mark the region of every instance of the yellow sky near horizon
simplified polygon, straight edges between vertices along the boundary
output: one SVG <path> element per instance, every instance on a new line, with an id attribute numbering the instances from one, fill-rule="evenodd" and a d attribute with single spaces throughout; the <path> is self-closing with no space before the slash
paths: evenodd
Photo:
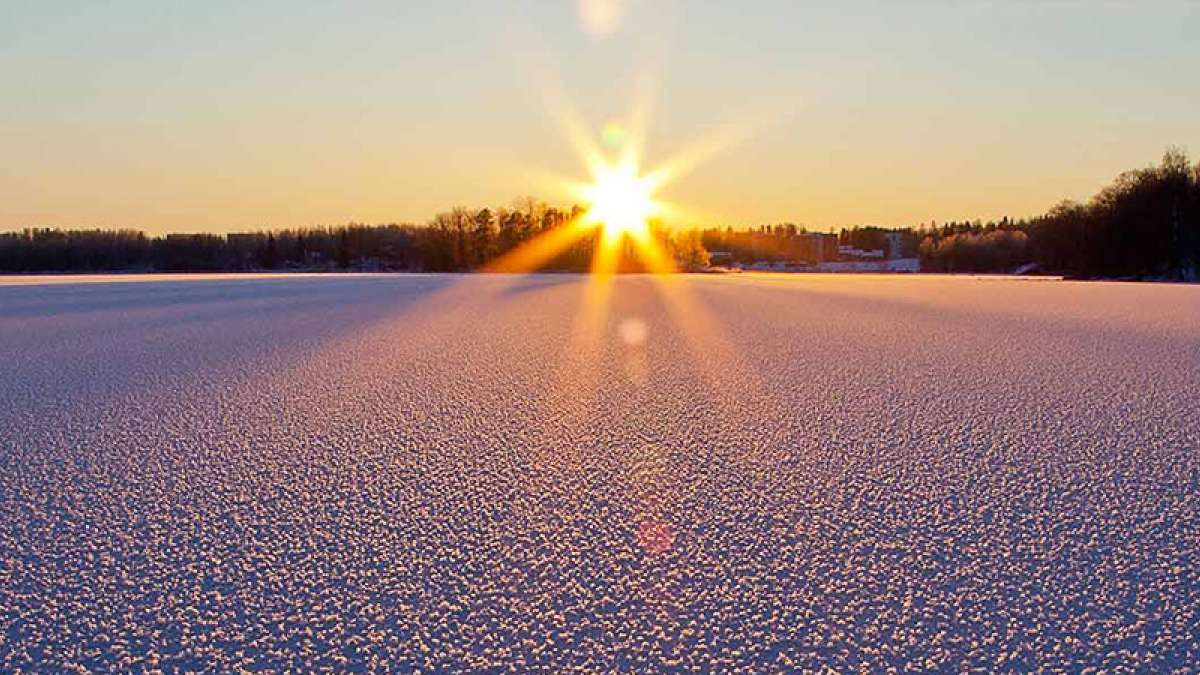
<path id="1" fill-rule="evenodd" d="M 140 0 L 103 5 L 17 3 L 0 23 L 0 148 L 0 230 L 32 226 L 143 228 L 150 232 L 239 230 L 364 222 L 419 222 L 454 206 L 501 206 L 527 194 L 564 206 L 575 198 L 546 176 L 584 180 L 588 172 L 562 123 L 565 104 L 604 152 L 617 153 L 603 129 L 634 125 L 638 107 L 648 110 L 642 168 L 655 167 L 698 145 L 720 146 L 662 187 L 659 195 L 684 209 L 673 225 L 748 225 L 789 221 L 822 230 L 857 224 L 913 225 L 935 220 L 1035 216 L 1063 198 L 1086 199 L 1122 171 L 1154 163 L 1169 144 L 1200 151 L 1200 90 L 1180 78 L 1200 65 L 1200 11 L 1190 2 L 912 3 L 850 2 L 837 6 L 764 0 L 739 7 L 702 7 L 680 1 L 565 0 L 561 3 L 456 1 L 425 6 L 378 2 L 333 7 L 314 2 L 166 7 Z"/>

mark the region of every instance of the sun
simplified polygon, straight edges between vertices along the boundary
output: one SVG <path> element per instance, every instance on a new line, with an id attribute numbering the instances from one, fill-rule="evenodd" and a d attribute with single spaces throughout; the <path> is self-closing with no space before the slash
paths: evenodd
<path id="1" fill-rule="evenodd" d="M 627 236 L 637 239 L 643 238 L 648 228 L 648 223 L 658 210 L 653 194 L 657 186 L 652 178 L 639 175 L 636 164 L 628 159 L 614 165 L 598 163 L 592 168 L 593 183 L 583 188 L 581 192 L 588 205 L 587 220 L 601 227 L 604 239 L 611 242 Z"/>

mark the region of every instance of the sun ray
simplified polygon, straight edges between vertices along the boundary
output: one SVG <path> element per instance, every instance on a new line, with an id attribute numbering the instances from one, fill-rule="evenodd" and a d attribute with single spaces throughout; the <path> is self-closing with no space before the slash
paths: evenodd
<path id="1" fill-rule="evenodd" d="M 761 111 L 754 114 L 746 114 L 738 117 L 736 122 L 728 121 L 723 123 L 713 132 L 689 143 L 676 153 L 646 173 L 647 178 L 659 186 L 678 179 L 694 170 L 717 155 L 736 145 L 743 143 L 769 125 L 781 115 Z"/>
<path id="2" fill-rule="evenodd" d="M 554 115 L 564 134 L 575 150 L 588 166 L 595 166 L 605 164 L 604 153 L 601 147 L 597 144 L 583 119 L 571 105 L 561 98 L 557 97 L 551 99 L 551 104 Z"/>
<path id="3" fill-rule="evenodd" d="M 765 385 L 762 374 L 745 359 L 717 316 L 687 288 L 684 280 L 675 275 L 653 275 L 652 279 L 671 321 L 681 328 L 688 351 L 697 372 L 720 414 L 738 417 L 753 413 L 772 420 L 786 419 L 784 406 Z M 757 461 L 765 459 L 764 449 L 756 446 L 747 449 L 746 460 Z"/>
<path id="4" fill-rule="evenodd" d="M 649 271 L 655 274 L 670 274 L 678 271 L 670 257 L 657 242 L 653 233 L 647 230 L 631 233 L 631 238 L 638 253 Z"/>
<path id="5" fill-rule="evenodd" d="M 595 229 L 578 218 L 552 229 L 521 245 L 486 265 L 482 271 L 516 273 L 535 271 Z"/>

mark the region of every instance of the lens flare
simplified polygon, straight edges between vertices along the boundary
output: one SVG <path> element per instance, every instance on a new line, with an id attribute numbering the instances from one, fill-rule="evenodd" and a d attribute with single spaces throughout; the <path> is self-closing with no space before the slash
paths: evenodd
<path id="1" fill-rule="evenodd" d="M 602 37 L 612 34 L 618 27 L 624 11 L 624 0 L 578 0 L 578 9 L 581 22 L 585 31 L 594 37 Z"/>
<path id="2" fill-rule="evenodd" d="M 618 149 L 623 147 L 627 142 L 628 132 L 625 126 L 619 122 L 611 121 L 604 125 L 602 133 L 602 137 L 606 146 L 611 149 Z"/>
<path id="3" fill-rule="evenodd" d="M 634 348 L 643 346 L 648 336 L 648 328 L 646 324 L 643 320 L 636 318 L 627 318 L 620 322 L 618 326 L 618 334 L 624 344 L 630 348 Z"/>

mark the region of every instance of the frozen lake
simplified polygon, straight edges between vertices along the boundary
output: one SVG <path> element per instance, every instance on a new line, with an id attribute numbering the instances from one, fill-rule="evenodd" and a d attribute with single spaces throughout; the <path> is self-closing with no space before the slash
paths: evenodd
<path id="1" fill-rule="evenodd" d="M 1156 671 L 1200 661 L 1200 287 L 973 278 L 749 275 L 618 279 L 607 289 L 582 276 L 398 276 L 0 280 L 0 670 L 85 668 L 476 670 L 503 664 L 519 672 L 697 669 L 779 671 L 801 668 L 1072 669 L 1082 664 Z"/>

